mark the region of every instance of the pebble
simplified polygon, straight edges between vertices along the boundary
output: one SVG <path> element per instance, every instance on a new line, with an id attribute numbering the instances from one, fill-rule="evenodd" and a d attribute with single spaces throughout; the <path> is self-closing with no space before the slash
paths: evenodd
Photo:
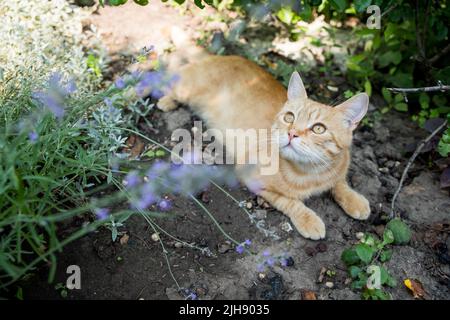
<path id="1" fill-rule="evenodd" d="M 386 167 L 381 167 L 383 168 L 379 168 L 378 170 L 383 173 L 389 173 L 389 169 Z"/>
<path id="2" fill-rule="evenodd" d="M 292 231 L 293 229 L 290 223 L 288 222 L 284 222 L 282 223 L 281 224 L 281 229 L 286 232 L 288 233 Z"/>
<path id="3" fill-rule="evenodd" d="M 182 248 L 183 246 L 184 245 L 180 242 L 175 242 L 174 247 L 177 248 Z"/>
<path id="4" fill-rule="evenodd" d="M 357 232 L 356 234 L 356 238 L 360 240 L 364 237 L 364 233 L 362 232 Z"/>
<path id="5" fill-rule="evenodd" d="M 253 206 L 252 202 L 247 202 L 246 204 L 246 208 L 249 209 L 251 209 Z"/>
<path id="6" fill-rule="evenodd" d="M 159 235 L 158 233 L 154 233 L 151 235 L 151 239 L 155 242 L 159 241 L 160 239 Z"/>
<path id="7" fill-rule="evenodd" d="M 326 287 L 330 288 L 330 289 L 334 287 L 334 283 L 332 282 L 326 282 L 325 285 Z"/>

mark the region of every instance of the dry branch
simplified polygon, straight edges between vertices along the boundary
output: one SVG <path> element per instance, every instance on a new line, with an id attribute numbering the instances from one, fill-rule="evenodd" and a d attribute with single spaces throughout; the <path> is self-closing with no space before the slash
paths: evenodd
<path id="1" fill-rule="evenodd" d="M 412 88 L 386 88 L 390 91 L 398 93 L 408 93 L 427 92 L 439 91 L 444 92 L 450 90 L 450 85 L 439 85 L 435 86 L 428 87 Z"/>
<path id="2" fill-rule="evenodd" d="M 400 192 L 409 169 L 412 164 L 424 146 L 438 133 L 446 126 L 448 121 L 446 120 L 427 137 L 420 143 L 413 154 L 408 161 L 406 166 L 403 172 L 397 189 L 392 199 L 390 215 L 389 214 L 390 219 L 394 218 L 395 214 L 394 215 L 395 202 Z"/>

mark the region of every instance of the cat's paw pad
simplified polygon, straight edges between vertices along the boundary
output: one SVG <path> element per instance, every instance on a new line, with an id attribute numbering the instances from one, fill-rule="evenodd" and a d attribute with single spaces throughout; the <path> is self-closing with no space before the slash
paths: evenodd
<path id="1" fill-rule="evenodd" d="M 350 199 L 346 203 L 345 207 L 343 206 L 344 211 L 350 216 L 355 219 L 362 220 L 367 220 L 370 214 L 370 205 L 368 200 L 363 196 L 355 192 Z"/>
<path id="2" fill-rule="evenodd" d="M 159 109 L 165 112 L 167 112 L 175 109 L 177 106 L 176 102 L 170 97 L 168 96 L 164 96 L 158 101 L 157 106 Z"/>
<path id="3" fill-rule="evenodd" d="M 307 212 L 303 212 L 293 216 L 291 216 L 291 220 L 296 228 L 303 237 L 308 238 L 313 240 L 317 240 L 325 238 L 326 232 L 325 225 L 321 218 L 319 217 L 311 210 Z"/>

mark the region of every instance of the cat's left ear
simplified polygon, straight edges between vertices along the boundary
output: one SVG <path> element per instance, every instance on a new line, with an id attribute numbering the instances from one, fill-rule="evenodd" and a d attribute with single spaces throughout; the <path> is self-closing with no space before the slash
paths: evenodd
<path id="1" fill-rule="evenodd" d="M 289 83 L 288 90 L 288 99 L 289 101 L 302 100 L 307 98 L 307 94 L 301 78 L 298 72 L 296 70 L 291 76 Z"/>
<path id="2" fill-rule="evenodd" d="M 349 99 L 343 103 L 335 107 L 337 111 L 338 110 L 344 114 L 345 123 L 352 131 L 356 128 L 358 124 L 363 118 L 367 112 L 368 109 L 369 99 L 368 95 L 365 93 L 360 93 Z"/>

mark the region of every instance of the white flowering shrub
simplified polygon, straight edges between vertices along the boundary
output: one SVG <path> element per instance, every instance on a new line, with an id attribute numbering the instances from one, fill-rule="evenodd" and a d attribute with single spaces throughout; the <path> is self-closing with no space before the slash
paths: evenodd
<path id="1" fill-rule="evenodd" d="M 87 39 L 82 29 L 82 20 L 88 16 L 90 9 L 81 8 L 70 4 L 65 0 L 52 0 L 48 1 L 36 0 L 19 1 L 15 0 L 0 0 L 0 15 L 1 19 L 0 28 L 0 79 L 16 78 L 27 78 L 31 75 L 36 84 L 44 82 L 52 72 L 57 72 L 74 77 L 77 81 L 77 85 L 81 89 L 89 84 L 86 80 L 89 75 L 85 55 L 83 51 L 83 44 Z"/>

